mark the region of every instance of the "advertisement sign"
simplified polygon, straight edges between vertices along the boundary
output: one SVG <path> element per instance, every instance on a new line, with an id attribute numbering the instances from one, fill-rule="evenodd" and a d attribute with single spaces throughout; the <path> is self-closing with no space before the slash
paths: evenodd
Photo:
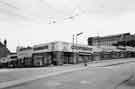
<path id="1" fill-rule="evenodd" d="M 76 46 L 71 43 L 65 42 L 61 42 L 57 41 L 59 42 L 54 42 L 42 45 L 38 45 L 34 47 L 34 53 L 41 53 L 45 52 L 58 51 L 69 52 L 73 52 L 73 50 L 79 52 L 88 52 L 89 53 L 93 51 L 93 47 L 85 45 L 84 46 L 82 45 L 78 45 Z"/>
<path id="2" fill-rule="evenodd" d="M 17 53 L 17 57 L 21 59 L 25 58 L 32 57 L 33 50 L 31 49 L 27 49 L 29 50 L 18 51 Z"/>
<path id="3" fill-rule="evenodd" d="M 92 51 L 93 48 L 88 47 L 76 46 L 71 46 L 71 50 L 72 49 L 83 51 Z"/>
<path id="4" fill-rule="evenodd" d="M 94 49 L 93 48 L 88 46 L 78 45 L 76 46 L 71 43 L 61 42 L 55 45 L 55 50 L 59 51 L 70 52 L 76 51 L 77 52 L 90 52 Z"/>

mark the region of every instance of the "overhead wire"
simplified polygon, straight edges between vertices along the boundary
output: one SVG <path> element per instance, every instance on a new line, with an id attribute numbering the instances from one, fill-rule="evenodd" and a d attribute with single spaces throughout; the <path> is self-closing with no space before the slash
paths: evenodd
<path id="1" fill-rule="evenodd" d="M 7 2 L 8 1 L 4 1 L 0 0 L 0 4 L 4 5 L 11 9 L 11 10 L 10 10 L 7 12 L 13 15 L 14 16 L 21 17 L 19 18 L 25 19 L 29 19 L 29 16 L 23 15 L 15 12 L 20 12 L 21 10 L 21 9 L 17 7 L 12 4 Z M 11 11 L 13 9 L 15 11 Z M 7 9 L 6 7 L 5 9 Z M 10 14 L 8 14 L 8 15 L 9 15 Z"/>
<path id="2" fill-rule="evenodd" d="M 13 11 L 11 10 L 9 11 L 12 15 L 23 18 L 28 19 L 32 16 L 26 15 L 22 14 L 24 13 L 20 14 L 16 12 L 20 12 L 21 10 L 19 7 L 15 6 L 11 3 L 7 2 L 9 1 L 0 0 L 0 4 L 4 5 L 10 8 L 11 9 L 15 10 Z M 60 14 L 64 16 L 64 15 L 64 11 L 63 13 L 62 11 L 57 9 L 49 4 L 46 0 L 39 0 L 41 4 L 42 3 L 49 9 L 54 9 L 54 11 L 58 16 Z M 79 10 L 78 6 L 77 4 L 73 10 L 73 14 L 72 12 L 71 16 L 67 16 L 65 14 L 65 16 L 63 19 L 63 20 L 67 19 L 71 19 L 74 20 L 77 15 L 78 17 L 80 13 L 77 13 L 75 12 L 78 8 Z M 55 21 L 52 20 L 52 18 L 51 19 L 53 23 L 56 23 L 56 20 L 54 16 L 53 18 Z M 47 17 L 52 17 L 51 15 Z M 64 18 L 66 17 L 68 18 Z M 47 18 L 49 19 L 51 18 Z M 10 12 L 10 11 L 11 11 L 12 12 Z M 75 13 L 75 14 L 74 15 L 74 13 Z"/>
<path id="3" fill-rule="evenodd" d="M 63 20 L 68 20 L 68 19 L 74 20 L 76 18 L 76 16 L 78 16 L 81 15 L 79 13 L 75 13 L 75 11 L 80 8 L 78 8 L 79 7 L 79 5 L 76 5 L 75 8 L 73 8 L 73 13 L 71 14 L 71 16 L 65 16 L 63 19 Z M 62 14 L 64 12 L 55 8 L 52 6 L 46 0 L 40 0 L 42 2 L 46 3 L 47 6 L 48 8 L 53 8 L 57 14 Z M 74 13 L 75 13 L 75 14 Z"/>

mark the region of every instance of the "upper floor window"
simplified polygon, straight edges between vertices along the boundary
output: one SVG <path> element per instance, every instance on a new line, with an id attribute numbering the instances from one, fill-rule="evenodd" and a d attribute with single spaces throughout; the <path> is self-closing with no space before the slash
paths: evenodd
<path id="1" fill-rule="evenodd" d="M 33 48 L 30 47 L 26 47 L 28 48 L 20 48 L 19 51 L 31 50 Z"/>
<path id="2" fill-rule="evenodd" d="M 37 47 L 33 49 L 35 50 L 41 50 L 48 49 L 48 46 L 40 46 L 42 47 Z"/>

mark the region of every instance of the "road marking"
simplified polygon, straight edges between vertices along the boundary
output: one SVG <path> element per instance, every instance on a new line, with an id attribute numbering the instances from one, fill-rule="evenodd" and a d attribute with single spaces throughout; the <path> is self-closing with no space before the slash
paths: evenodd
<path id="1" fill-rule="evenodd" d="M 7 69 L 1 69 L 0 72 L 9 72 L 13 70 Z"/>

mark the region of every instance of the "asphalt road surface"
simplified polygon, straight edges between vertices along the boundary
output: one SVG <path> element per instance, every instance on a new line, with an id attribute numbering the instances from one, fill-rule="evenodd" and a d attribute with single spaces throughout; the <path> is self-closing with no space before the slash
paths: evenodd
<path id="1" fill-rule="evenodd" d="M 129 86 L 123 83 L 125 82 L 122 81 L 125 81 L 130 78 L 130 77 L 134 75 L 134 72 L 135 64 L 131 63 L 133 64 L 124 64 L 117 66 L 119 65 L 112 67 L 102 67 L 92 68 L 88 67 L 88 68 L 83 70 L 77 71 L 67 73 L 59 74 L 61 75 L 52 76 L 36 80 L 25 83 L 18 85 L 7 88 L 5 89 L 135 89 L 135 87 L 133 86 Z"/>

